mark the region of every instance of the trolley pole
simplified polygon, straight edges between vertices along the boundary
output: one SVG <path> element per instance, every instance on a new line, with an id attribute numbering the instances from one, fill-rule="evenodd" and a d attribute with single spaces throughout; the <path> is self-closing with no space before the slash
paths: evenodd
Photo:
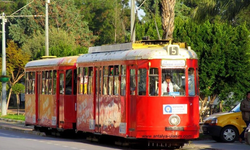
<path id="1" fill-rule="evenodd" d="M 46 48 L 45 52 L 45 56 L 49 56 L 49 38 L 48 25 L 48 21 L 49 23 L 48 18 L 48 5 L 50 2 L 50 0 L 46 0 L 46 11 L 45 15 L 46 13 L 45 27 L 45 48 Z"/>
<path id="2" fill-rule="evenodd" d="M 5 37 L 5 22 L 7 22 L 6 18 L 4 13 L 2 13 L 2 18 L 1 16 L 2 20 L 2 76 L 6 76 L 6 45 L 4 44 L 6 44 L 5 40 L 6 42 Z M 4 116 L 7 115 L 6 104 L 6 82 L 2 82 L 2 110 L 1 108 L 2 112 L 1 110 L 2 114 L 0 115 Z"/>

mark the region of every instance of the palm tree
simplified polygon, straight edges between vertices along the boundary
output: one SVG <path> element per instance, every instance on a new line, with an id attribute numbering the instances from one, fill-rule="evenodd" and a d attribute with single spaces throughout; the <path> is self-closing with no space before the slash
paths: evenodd
<path id="1" fill-rule="evenodd" d="M 163 38 L 167 39 L 171 39 L 173 38 L 174 24 L 174 18 L 175 16 L 174 9 L 176 2 L 176 0 L 161 0 L 161 6 L 162 14 L 161 12 L 162 18 L 162 26 L 164 31 L 163 36 Z"/>
<path id="2" fill-rule="evenodd" d="M 250 5 L 250 1 L 248 0 L 192 0 L 199 4 L 198 5 L 196 9 L 195 8 L 194 15 L 195 19 L 201 21 L 208 18 L 212 18 L 218 15 L 222 17 L 220 18 L 223 19 L 230 21 L 228 22 L 234 22 L 235 16 L 242 10 Z"/>

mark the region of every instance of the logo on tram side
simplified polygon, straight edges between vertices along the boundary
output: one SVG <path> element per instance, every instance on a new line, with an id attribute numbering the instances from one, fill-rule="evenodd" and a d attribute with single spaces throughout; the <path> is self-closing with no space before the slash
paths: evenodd
<path id="1" fill-rule="evenodd" d="M 164 109 L 166 113 L 172 113 L 172 107 L 168 105 L 164 107 L 166 108 Z"/>
<path id="2" fill-rule="evenodd" d="M 170 105 L 163 105 L 163 114 L 187 114 L 187 104 L 172 104 Z"/>

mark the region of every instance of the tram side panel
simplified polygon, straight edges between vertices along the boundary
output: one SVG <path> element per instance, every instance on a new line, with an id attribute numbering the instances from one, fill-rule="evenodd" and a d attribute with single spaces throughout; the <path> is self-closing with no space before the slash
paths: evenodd
<path id="1" fill-rule="evenodd" d="M 125 101 L 125 97 L 123 96 L 103 96 L 100 101 L 99 104 L 99 108 L 100 112 L 99 115 L 99 122 L 101 129 L 101 133 L 115 136 L 120 136 L 124 137 L 126 132 L 126 113 L 125 108 L 126 110 Z"/>
<path id="2" fill-rule="evenodd" d="M 56 122 L 57 114 L 56 110 L 57 105 L 56 100 L 56 96 L 54 95 L 48 95 L 40 94 L 38 102 L 38 125 L 42 126 L 51 127 L 56 127 L 57 123 Z"/>
<path id="3" fill-rule="evenodd" d="M 36 99 L 35 94 L 25 94 L 25 124 L 28 125 L 35 125 L 36 123 Z"/>
<path id="4" fill-rule="evenodd" d="M 88 95 L 78 94 L 77 97 L 77 130 L 79 131 L 90 132 L 94 132 L 95 128 L 94 110 L 94 108 L 93 95 Z"/>
<path id="5" fill-rule="evenodd" d="M 200 130 L 199 121 L 200 120 L 199 117 L 200 117 L 199 114 L 199 96 L 197 95 L 194 97 L 189 97 L 190 110 L 189 111 L 189 124 L 193 125 L 194 128 L 193 128 L 195 132 L 196 135 L 194 135 L 194 138 L 198 138 L 199 136 L 199 128 Z"/>

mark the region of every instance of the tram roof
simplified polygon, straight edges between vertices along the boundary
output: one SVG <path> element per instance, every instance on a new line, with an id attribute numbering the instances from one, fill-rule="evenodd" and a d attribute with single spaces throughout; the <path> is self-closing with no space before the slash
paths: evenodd
<path id="1" fill-rule="evenodd" d="M 190 48 L 185 48 L 184 44 L 182 43 L 170 44 L 161 45 L 163 44 L 153 44 L 133 43 L 124 43 L 126 44 L 108 45 L 103 46 L 91 47 L 89 49 L 89 53 L 87 54 L 82 55 L 77 59 L 77 63 L 104 61 L 129 60 L 152 59 L 198 59 L 196 53 Z M 178 47 L 179 52 L 178 55 L 170 55 L 169 52 L 169 47 Z"/>
<path id="2" fill-rule="evenodd" d="M 36 60 L 28 62 L 25 66 L 25 68 L 39 67 L 54 66 L 71 66 L 75 65 L 76 61 L 79 56 L 71 56 L 67 57 L 63 57 L 57 58 L 46 59 Z"/>

